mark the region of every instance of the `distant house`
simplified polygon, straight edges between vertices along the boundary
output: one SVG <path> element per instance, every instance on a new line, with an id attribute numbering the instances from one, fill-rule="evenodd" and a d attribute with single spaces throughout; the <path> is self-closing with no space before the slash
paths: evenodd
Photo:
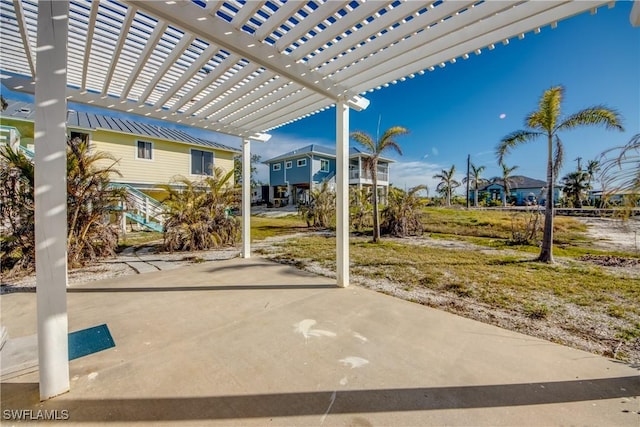
<path id="1" fill-rule="evenodd" d="M 514 176 L 510 178 L 510 189 L 507 199 L 508 203 L 519 205 L 538 204 L 545 205 L 547 196 L 546 189 L 546 181 L 531 178 L 524 176 Z M 500 179 L 496 179 L 478 189 L 478 201 L 484 200 L 488 202 L 492 200 L 502 201 L 505 194 L 504 180 Z M 559 202 L 560 195 L 560 186 L 556 185 L 554 189 L 554 204 Z M 470 189 L 470 198 L 474 199 L 475 189 Z"/>
<path id="2" fill-rule="evenodd" d="M 232 170 L 234 165 L 233 159 L 240 151 L 222 144 L 195 137 L 180 130 L 157 126 L 137 121 L 90 113 L 69 110 L 67 116 L 67 131 L 70 138 L 78 137 L 89 142 L 90 149 L 110 153 L 118 162 L 116 169 L 120 172 L 121 176 L 111 176 L 114 183 L 127 184 L 139 190 L 155 190 L 158 184 L 167 184 L 176 176 L 181 175 L 191 179 L 196 179 L 211 175 L 214 167 L 219 167 L 226 171 Z M 9 101 L 8 109 L 0 113 L 0 123 L 3 127 L 2 136 L 8 141 L 17 134 L 21 134 L 18 144 L 29 151 L 36 151 L 33 140 L 34 104 L 16 101 Z"/>
<path id="3" fill-rule="evenodd" d="M 265 161 L 269 168 L 269 202 L 279 205 L 291 203 L 295 204 L 308 202 L 310 198 L 310 192 L 324 181 L 328 181 L 331 186 L 335 186 L 336 162 L 336 152 L 335 148 L 313 144 L 286 153 Z M 370 174 L 364 167 L 364 161 L 369 155 L 352 146 L 349 156 L 349 185 L 360 188 L 373 186 Z M 378 189 L 382 199 L 386 199 L 389 183 L 389 165 L 393 160 L 380 158 L 377 169 Z"/>

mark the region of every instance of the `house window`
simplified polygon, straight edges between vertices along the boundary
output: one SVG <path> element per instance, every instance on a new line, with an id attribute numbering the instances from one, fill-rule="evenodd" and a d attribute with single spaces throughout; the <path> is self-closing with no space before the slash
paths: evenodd
<path id="1" fill-rule="evenodd" d="M 89 142 L 89 134 L 80 132 L 72 131 L 71 131 L 69 135 L 72 141 L 77 138 L 81 140 L 84 144 Z"/>
<path id="2" fill-rule="evenodd" d="M 279 171 L 281 168 L 281 164 L 279 163 L 275 163 L 277 164 L 273 164 L 272 169 L 274 171 Z"/>
<path id="3" fill-rule="evenodd" d="M 286 161 L 285 164 L 285 168 L 288 169 L 292 168 L 292 161 Z"/>
<path id="4" fill-rule="evenodd" d="M 329 172 L 329 168 L 330 164 L 329 165 L 329 160 L 321 160 L 320 165 L 320 170 L 323 172 Z"/>
<path id="5" fill-rule="evenodd" d="M 307 162 L 306 163 L 306 159 L 298 159 L 297 162 L 297 167 L 302 167 L 306 166 Z"/>
<path id="6" fill-rule="evenodd" d="M 136 158 L 138 159 L 153 160 L 153 142 L 139 141 L 138 140 L 137 145 Z"/>
<path id="7" fill-rule="evenodd" d="M 191 175 L 202 175 L 213 176 L 214 156 L 212 152 L 205 151 L 193 149 L 191 151 Z"/>

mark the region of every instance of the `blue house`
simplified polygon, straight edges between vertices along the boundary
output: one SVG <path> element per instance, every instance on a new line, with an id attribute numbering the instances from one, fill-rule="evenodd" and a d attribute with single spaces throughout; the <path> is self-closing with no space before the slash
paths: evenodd
<path id="1" fill-rule="evenodd" d="M 503 179 L 496 179 L 478 189 L 478 199 L 487 201 L 494 200 L 504 201 L 506 196 L 508 204 L 515 204 L 521 206 L 526 205 L 537 204 L 544 205 L 546 201 L 546 181 L 539 180 L 523 176 L 514 176 L 510 178 L 509 195 L 505 194 L 505 189 Z M 554 191 L 554 204 L 559 202 L 560 195 L 560 186 L 555 186 Z M 474 189 L 470 189 L 470 198 L 474 199 Z"/>
<path id="2" fill-rule="evenodd" d="M 330 186 L 335 186 L 336 162 L 336 148 L 313 144 L 286 153 L 265 161 L 269 168 L 269 202 L 277 206 L 289 204 L 307 203 L 310 199 L 310 192 L 324 181 L 328 181 Z M 365 159 L 370 156 L 357 148 L 351 147 L 349 158 L 349 184 L 360 188 L 373 185 L 370 174 L 364 167 Z M 377 170 L 378 184 L 378 191 L 382 200 L 386 200 L 389 184 L 389 164 L 394 161 L 380 157 Z"/>

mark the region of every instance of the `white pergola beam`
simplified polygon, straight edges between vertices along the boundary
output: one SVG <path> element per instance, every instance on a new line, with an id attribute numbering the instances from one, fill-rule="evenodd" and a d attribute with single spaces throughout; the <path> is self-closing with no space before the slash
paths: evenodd
<path id="1" fill-rule="evenodd" d="M 265 4 L 264 0 L 256 0 L 249 2 L 239 10 L 237 14 L 232 18 L 231 24 L 237 29 L 241 29 L 248 19 L 254 16 L 255 13 Z"/>
<path id="2" fill-rule="evenodd" d="M 128 96 L 136 80 L 147 63 L 168 25 L 164 22 L 159 21 L 153 31 L 146 43 L 144 48 L 125 84 L 122 93 L 121 98 L 126 99 Z"/>
<path id="3" fill-rule="evenodd" d="M 129 3 L 160 19 L 171 21 L 181 28 L 203 39 L 275 72 L 328 98 L 337 99 L 344 96 L 352 97 L 358 94 L 341 87 L 319 73 L 311 71 L 304 66 L 281 54 L 273 47 L 259 42 L 253 37 L 236 29 L 232 25 L 220 20 L 213 25 L 205 20 L 200 20 L 202 9 L 194 4 L 168 4 L 164 2 L 150 2 L 139 0 L 128 0 Z"/>
<path id="4" fill-rule="evenodd" d="M 378 11 L 381 7 L 380 3 L 374 1 L 362 3 L 352 12 L 342 17 L 318 35 L 312 38 L 302 46 L 292 52 L 291 56 L 297 60 L 313 52 L 322 47 L 353 27 Z"/>
<path id="5" fill-rule="evenodd" d="M 53 0 L 41 0 L 39 6 L 37 36 L 37 54 L 38 72 L 36 80 L 34 142 L 36 147 L 34 164 L 35 186 L 35 224 L 37 324 L 40 399 L 45 400 L 69 391 L 68 328 L 67 303 L 67 183 L 66 154 L 66 97 L 67 43 L 69 19 L 69 2 Z"/>
<path id="6" fill-rule="evenodd" d="M 421 1 L 411 1 L 402 3 L 378 18 L 369 25 L 364 26 L 340 43 L 335 43 L 326 49 L 320 54 L 315 56 L 309 60 L 307 65 L 312 69 L 316 68 L 332 58 L 360 44 L 369 38 L 406 17 L 411 15 L 428 6 Z M 451 7 L 445 3 L 444 6 Z"/>
<path id="7" fill-rule="evenodd" d="M 147 85 L 139 100 L 140 104 L 146 102 L 149 97 L 162 78 L 163 78 L 175 62 L 184 52 L 196 37 L 185 33 L 178 43 L 166 59 L 163 66 L 157 70 L 155 76 Z M 212 52 L 210 56 L 206 55 L 207 50 L 201 54 L 197 61 L 192 64 L 189 72 L 185 71 L 174 85 L 172 91 L 168 91 L 155 105 L 162 106 L 187 82 L 194 76 L 211 57 L 215 52 L 215 48 L 210 46 Z"/>
<path id="8" fill-rule="evenodd" d="M 271 72 L 266 70 L 251 80 L 250 84 L 244 85 L 233 93 L 234 99 L 222 106 L 217 104 L 210 105 L 200 112 L 199 115 L 208 119 L 214 119 L 216 120 L 229 114 L 229 111 L 239 111 L 235 108 L 242 108 L 249 105 L 269 92 L 274 88 L 269 86 L 269 82 L 275 75 Z"/>
<path id="9" fill-rule="evenodd" d="M 96 22 L 98 14 L 100 3 L 98 2 L 92 2 L 85 44 L 85 50 L 83 59 L 82 78 L 81 86 L 82 90 L 86 90 L 87 80 L 87 76 L 93 41 L 94 30 L 96 26 Z"/>
<path id="10" fill-rule="evenodd" d="M 337 12 L 341 9 L 346 6 L 343 2 L 335 1 L 329 1 L 322 4 L 305 18 L 299 25 L 297 25 L 279 39 L 276 43 L 277 50 L 281 52 L 305 35 L 316 26 L 323 21 Z"/>
<path id="11" fill-rule="evenodd" d="M 251 173 L 250 162 L 251 158 L 250 147 L 250 139 L 247 138 L 242 140 L 242 252 L 242 257 L 246 259 L 251 257 L 251 252 L 250 244 L 251 240 L 250 225 L 251 207 L 251 185 L 250 180 Z"/>
<path id="12" fill-rule="evenodd" d="M 114 52 L 112 54 L 111 62 L 107 70 L 107 75 L 104 82 L 102 90 L 103 95 L 107 95 L 116 67 L 116 65 L 120 59 L 120 55 L 127 39 L 130 28 L 134 17 L 137 11 L 137 7 L 129 7 L 122 26 L 120 29 L 120 33 L 118 39 Z"/>
<path id="13" fill-rule="evenodd" d="M 25 55 L 28 62 L 29 68 L 32 74 L 34 76 L 36 72 L 36 68 L 34 60 L 35 55 L 32 51 L 23 8 L 20 0 L 13 0 L 14 8 L 17 22 L 25 51 Z"/>
<path id="14" fill-rule="evenodd" d="M 349 231 L 350 233 L 349 210 L 349 107 L 345 101 L 339 101 L 336 105 L 336 208 L 336 269 L 337 285 L 341 287 L 345 287 L 349 286 L 349 266 L 350 262 L 349 249 Z"/>
<path id="15" fill-rule="evenodd" d="M 434 65 L 487 46 L 490 44 L 504 39 L 506 33 L 512 37 L 542 26 L 552 21 L 554 16 L 570 16 L 588 10 L 596 5 L 601 5 L 606 2 L 591 2 L 582 1 L 565 3 L 551 9 L 547 7 L 550 2 L 529 2 L 516 7 L 525 7 L 532 11 L 532 16 L 512 23 L 507 23 L 498 29 L 493 29 L 489 22 L 477 23 L 461 36 L 460 43 L 456 43 L 454 48 L 446 49 L 434 56 L 430 55 L 421 58 L 414 49 L 395 57 L 393 61 L 388 61 L 375 68 L 375 73 L 366 72 L 344 81 L 343 84 L 354 83 L 354 90 L 366 90 L 364 85 L 358 83 L 364 78 L 368 83 L 376 86 L 381 85 L 427 68 Z M 502 13 L 511 15 L 513 8 Z M 497 19 L 500 14 L 486 20 Z M 533 10 L 537 10 L 538 14 L 533 14 Z M 402 64 L 399 68 L 396 64 Z M 447 45 L 443 42 L 442 47 Z"/>
<path id="16" fill-rule="evenodd" d="M 290 16 L 294 14 L 294 12 L 302 7 L 304 4 L 296 1 L 291 1 L 285 3 L 279 7 L 277 11 L 272 14 L 267 21 L 260 26 L 255 32 L 254 37 L 261 42 L 289 19 Z"/>

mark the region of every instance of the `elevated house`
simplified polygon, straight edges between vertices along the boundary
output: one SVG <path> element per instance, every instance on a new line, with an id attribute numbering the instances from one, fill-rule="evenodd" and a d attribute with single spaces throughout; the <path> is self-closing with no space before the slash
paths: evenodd
<path id="1" fill-rule="evenodd" d="M 227 171 L 232 170 L 234 166 L 233 158 L 239 154 L 239 150 L 222 144 L 193 136 L 181 130 L 152 125 L 147 123 L 98 114 L 69 110 L 67 114 L 67 131 L 70 138 L 77 137 L 89 142 L 90 149 L 110 153 L 118 162 L 116 168 L 122 176 L 112 175 L 112 182 L 128 186 L 152 194 L 158 190 L 158 184 L 168 184 L 175 176 L 184 176 L 190 179 L 201 178 L 212 174 L 215 166 Z M 35 109 L 33 104 L 19 101 L 10 101 L 7 109 L 0 113 L 0 123 L 3 127 L 2 140 L 10 140 L 12 145 L 22 147 L 28 153 L 38 149 L 33 144 L 33 125 Z M 20 135 L 16 141 L 15 135 Z"/>
<path id="2" fill-rule="evenodd" d="M 277 206 L 289 204 L 309 203 L 310 198 L 310 191 L 327 181 L 331 187 L 335 186 L 336 162 L 336 148 L 312 144 L 275 157 L 265 161 L 269 168 L 269 202 Z M 349 158 L 349 185 L 360 188 L 373 186 L 370 172 L 366 170 L 364 164 L 368 154 L 351 146 Z M 378 191 L 382 201 L 386 200 L 389 184 L 389 165 L 394 161 L 386 158 L 380 158 L 377 169 Z"/>
<path id="3" fill-rule="evenodd" d="M 195 180 L 212 175 L 216 166 L 227 172 L 234 168 L 234 159 L 241 151 L 221 144 L 193 136 L 180 130 L 157 126 L 141 122 L 98 114 L 68 110 L 67 115 L 67 137 L 79 138 L 89 143 L 90 150 L 105 152 L 111 155 L 117 163 L 115 169 L 120 173 L 111 175 L 112 185 L 127 189 L 127 202 L 118 208 L 124 211 L 123 230 L 128 220 L 155 231 L 162 231 L 163 207 L 156 199 L 164 199 L 166 192 L 160 188 L 159 184 L 171 184 L 175 177 L 182 176 Z M 0 145 L 8 145 L 32 158 L 38 148 L 34 143 L 34 121 L 35 109 L 33 104 L 19 101 L 8 101 L 8 108 L 0 114 Z M 110 165 L 114 160 L 101 160 L 104 166 Z"/>
<path id="4" fill-rule="evenodd" d="M 508 204 L 515 204 L 521 206 L 535 204 L 545 205 L 547 196 L 546 189 L 546 181 L 536 179 L 518 175 L 510 178 L 509 195 L 505 194 L 505 187 L 502 179 L 497 179 L 483 186 L 478 189 L 478 200 L 489 202 L 492 200 L 503 201 L 506 196 Z M 560 186 L 556 185 L 554 189 L 554 204 L 559 202 L 560 194 Z M 470 198 L 474 199 L 475 189 L 470 189 Z"/>

